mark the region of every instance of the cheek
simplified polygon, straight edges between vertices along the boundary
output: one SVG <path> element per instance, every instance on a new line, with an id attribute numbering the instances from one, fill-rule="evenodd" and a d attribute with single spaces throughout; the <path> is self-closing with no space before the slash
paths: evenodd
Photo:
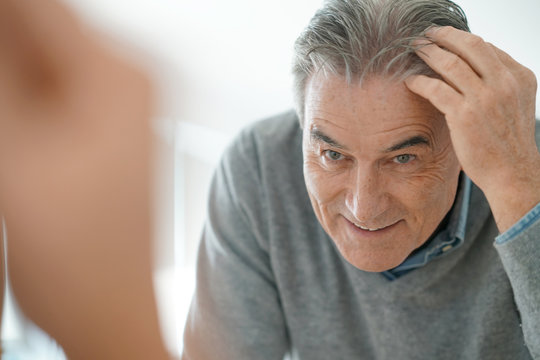
<path id="1" fill-rule="evenodd" d="M 331 189 L 326 178 L 325 177 L 322 169 L 318 166 L 309 160 L 304 162 L 304 175 L 305 179 L 306 187 L 310 195 L 319 203 L 326 202 L 329 196 L 328 192 L 331 192 Z"/>
<path id="2" fill-rule="evenodd" d="M 307 190 L 311 197 L 316 201 L 319 206 L 331 204 L 337 198 L 342 191 L 344 182 L 341 176 L 334 174 L 322 168 L 318 162 L 311 159 L 306 159 L 304 162 L 304 176 Z"/>

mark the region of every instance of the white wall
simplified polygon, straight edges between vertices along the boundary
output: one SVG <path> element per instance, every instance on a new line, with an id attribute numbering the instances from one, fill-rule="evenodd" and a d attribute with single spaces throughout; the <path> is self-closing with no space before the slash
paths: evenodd
<path id="1" fill-rule="evenodd" d="M 246 123 L 291 105 L 289 68 L 293 41 L 323 0 L 279 0 L 269 1 L 247 0 L 180 0 L 136 0 L 130 1 L 88 0 L 66 0 L 81 10 L 84 16 L 98 26 L 130 40 L 151 53 L 157 64 L 156 68 L 162 75 L 165 99 L 165 113 L 181 120 L 202 124 L 227 133 L 233 133 Z M 467 13 L 472 30 L 509 53 L 536 73 L 540 75 L 540 49 L 538 45 L 540 0 L 462 0 L 458 2 Z"/>
<path id="2" fill-rule="evenodd" d="M 472 32 L 477 34 L 508 53 L 519 62 L 528 67 L 540 78 L 540 23 L 538 19 L 540 12 L 540 0 L 457 0 L 467 14 Z M 540 97 L 537 96 L 536 116 L 540 118 Z"/>
<path id="3" fill-rule="evenodd" d="M 213 167 L 225 145 L 238 130 L 249 122 L 287 109 L 292 106 L 290 67 L 293 42 L 318 7 L 322 4 L 322 0 L 276 0 L 270 1 L 248 0 L 125 0 L 65 0 L 77 9 L 84 18 L 98 28 L 107 31 L 141 49 L 140 60 L 149 65 L 159 85 L 161 105 L 157 129 L 161 135 L 159 172 L 162 176 L 159 182 L 161 207 L 158 218 L 160 245 L 158 250 L 164 270 L 158 277 L 158 286 L 164 295 L 162 301 L 166 319 L 176 311 L 177 323 L 182 323 L 193 284 L 192 269 L 195 251 L 204 216 L 206 194 Z M 505 50 L 540 76 L 540 46 L 537 38 L 540 33 L 540 0 L 460 0 L 459 2 L 467 13 L 473 31 Z M 181 266 L 177 275 L 166 270 L 173 260 L 173 242 L 176 238 L 176 259 Z M 166 326 L 172 340 L 180 338 L 179 324 L 169 321 Z M 540 114 L 540 97 L 537 101 L 537 114 Z M 169 286 L 178 280 L 179 287 Z"/>

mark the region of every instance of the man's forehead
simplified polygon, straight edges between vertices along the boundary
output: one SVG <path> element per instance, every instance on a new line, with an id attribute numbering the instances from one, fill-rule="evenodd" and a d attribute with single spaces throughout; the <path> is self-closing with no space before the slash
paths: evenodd
<path id="1" fill-rule="evenodd" d="M 427 132 L 438 132 L 444 123 L 444 116 L 428 102 L 409 91 L 403 82 L 391 82 L 384 80 L 374 79 L 365 82 L 361 85 L 348 82 L 344 79 L 337 77 L 323 77 L 319 76 L 312 79 L 307 92 L 305 114 L 305 128 L 332 129 L 337 129 L 348 132 L 362 134 L 392 132 L 401 128 L 418 127 Z"/>

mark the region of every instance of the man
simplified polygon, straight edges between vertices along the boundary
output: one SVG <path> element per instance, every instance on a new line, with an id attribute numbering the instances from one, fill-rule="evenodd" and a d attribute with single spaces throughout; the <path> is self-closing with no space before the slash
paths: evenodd
<path id="1" fill-rule="evenodd" d="M 185 331 L 184 359 L 281 359 L 288 353 L 295 359 L 540 359 L 540 165 L 540 155 L 535 143 L 535 103 L 536 81 L 533 74 L 499 49 L 470 33 L 462 9 L 447 0 L 331 0 L 317 13 L 296 43 L 295 71 L 297 111 L 257 123 L 242 133 L 225 155 L 215 177 L 210 195 L 209 213 L 199 253 L 197 287 Z"/>

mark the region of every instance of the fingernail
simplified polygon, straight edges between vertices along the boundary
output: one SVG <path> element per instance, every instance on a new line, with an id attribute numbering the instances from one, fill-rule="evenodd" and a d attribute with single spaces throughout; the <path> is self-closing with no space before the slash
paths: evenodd
<path id="1" fill-rule="evenodd" d="M 411 44 L 413 47 L 417 47 L 419 48 L 428 45 L 432 43 L 431 41 L 425 38 L 417 38 L 412 41 Z"/>
<path id="2" fill-rule="evenodd" d="M 437 26 L 433 26 L 429 28 L 425 33 L 427 35 L 435 35 L 438 31 L 441 28 Z"/>
<path id="3" fill-rule="evenodd" d="M 414 80 L 419 76 L 415 75 L 410 75 L 412 76 L 407 77 L 404 81 L 406 85 L 408 85 L 413 82 L 414 82 Z"/>

